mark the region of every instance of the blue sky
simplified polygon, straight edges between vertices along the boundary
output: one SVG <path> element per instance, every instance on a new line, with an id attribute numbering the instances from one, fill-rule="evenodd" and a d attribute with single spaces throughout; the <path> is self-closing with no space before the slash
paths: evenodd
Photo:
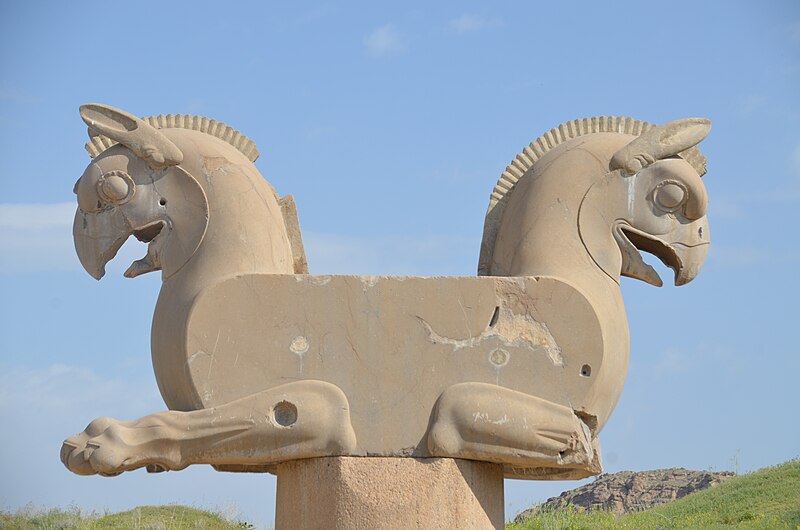
<path id="1" fill-rule="evenodd" d="M 232 2 L 225 8 L 213 2 L 0 2 L 0 143 L 4 163 L 0 177 L 0 426 L 0 507 L 75 505 L 85 508 L 119 510 L 138 505 L 176 502 L 221 509 L 262 525 L 271 525 L 276 485 L 273 476 L 222 474 L 203 467 L 156 475 L 136 472 L 111 479 L 73 476 L 57 459 L 61 441 L 98 416 L 133 418 L 163 409 L 150 365 L 149 328 L 160 280 L 157 274 L 128 280 L 121 273 L 144 249 L 130 241 L 99 284 L 82 271 L 72 248 L 73 184 L 89 160 L 83 149 L 87 130 L 77 114 L 78 105 L 99 100 L 139 115 L 192 112 L 225 121 L 256 141 L 263 155 L 256 164 L 280 193 L 296 197 L 312 273 L 474 275 L 488 195 L 503 168 L 524 145 L 562 121 L 597 115 L 625 115 L 657 123 L 690 116 L 710 117 L 715 127 L 701 147 L 707 156 L 712 246 L 704 272 L 687 287 L 657 289 L 629 279 L 623 287 L 632 330 L 632 355 L 627 387 L 601 438 L 607 471 L 669 467 L 752 470 L 800 456 L 797 323 L 799 249 L 795 215 L 800 194 L 800 2 L 757 2 L 503 2 L 351 4 Z M 507 516 L 577 483 L 506 481 Z"/>

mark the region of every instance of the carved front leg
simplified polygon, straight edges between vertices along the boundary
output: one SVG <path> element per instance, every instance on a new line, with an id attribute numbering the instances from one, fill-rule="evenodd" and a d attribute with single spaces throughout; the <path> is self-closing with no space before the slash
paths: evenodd
<path id="1" fill-rule="evenodd" d="M 352 454 L 357 444 L 350 421 L 349 404 L 346 397 L 338 387 L 327 382 L 308 380 L 283 385 L 213 408 L 187 412 L 170 411 L 153 414 L 131 422 L 124 422 L 108 418 L 94 420 L 83 432 L 65 440 L 61 454 L 62 462 L 76 474 L 98 474 L 109 476 L 146 466 L 152 471 L 179 470 L 193 464 L 211 464 L 223 469 L 242 470 L 303 458 Z"/>
<path id="2" fill-rule="evenodd" d="M 452 385 L 443 392 L 435 405 L 428 437 L 428 449 L 432 456 L 470 459 L 506 464 L 507 476 L 558 478 L 579 478 L 595 475 L 602 471 L 597 443 L 591 428 L 592 418 L 564 406 L 533 396 L 491 384 L 471 382 Z"/>

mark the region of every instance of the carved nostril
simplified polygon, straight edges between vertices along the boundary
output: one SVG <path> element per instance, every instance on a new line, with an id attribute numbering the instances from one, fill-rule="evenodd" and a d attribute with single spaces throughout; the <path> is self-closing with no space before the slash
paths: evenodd
<path id="1" fill-rule="evenodd" d="M 698 230 L 698 234 L 699 238 L 703 239 L 703 227 L 699 227 Z"/>

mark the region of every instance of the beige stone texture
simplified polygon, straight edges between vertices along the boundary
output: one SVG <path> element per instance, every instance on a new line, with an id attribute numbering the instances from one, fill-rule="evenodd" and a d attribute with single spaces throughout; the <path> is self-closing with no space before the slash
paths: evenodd
<path id="1" fill-rule="evenodd" d="M 621 395 L 629 360 L 629 331 L 619 283 L 622 275 L 661 285 L 657 272 L 643 261 L 641 251 L 653 254 L 674 270 L 677 286 L 697 276 L 708 250 L 707 197 L 701 177 L 706 163 L 695 145 L 710 131 L 708 120 L 688 119 L 657 126 L 626 118 L 593 118 L 565 123 L 527 146 L 505 171 L 490 197 L 477 277 L 309 276 L 294 200 L 279 197 L 252 163 L 259 154 L 251 141 L 225 124 L 197 116 L 171 115 L 141 119 L 109 106 L 92 104 L 80 108 L 91 135 L 87 148 L 94 158 L 74 187 L 78 202 L 73 234 L 80 262 L 96 279 L 130 235 L 148 243 L 147 254 L 126 270 L 128 278 L 160 270 L 163 282 L 152 325 L 152 359 L 159 388 L 169 410 L 131 421 L 100 418 L 63 443 L 61 459 L 75 473 L 112 475 L 145 466 L 152 471 L 181 469 L 192 464 L 210 464 L 223 471 L 275 471 L 286 462 L 317 457 L 445 457 L 495 463 L 509 478 L 562 479 L 592 476 L 602 471 L 598 437 Z"/>
<path id="2" fill-rule="evenodd" d="M 289 462 L 279 465 L 276 519 L 276 530 L 305 529 L 376 529 L 441 530 L 500 529 L 504 527 L 503 471 L 500 465 L 466 460 L 442 458 L 372 458 L 332 457 Z"/>

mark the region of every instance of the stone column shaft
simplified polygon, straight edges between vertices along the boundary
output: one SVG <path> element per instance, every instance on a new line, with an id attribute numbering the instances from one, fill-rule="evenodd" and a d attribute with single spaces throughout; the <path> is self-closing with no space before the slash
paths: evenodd
<path id="1" fill-rule="evenodd" d="M 301 529 L 502 529 L 504 525 L 504 504 L 503 471 L 501 466 L 483 462 L 444 458 L 346 457 L 329 457 L 294 461 L 278 466 L 276 530 Z"/>

